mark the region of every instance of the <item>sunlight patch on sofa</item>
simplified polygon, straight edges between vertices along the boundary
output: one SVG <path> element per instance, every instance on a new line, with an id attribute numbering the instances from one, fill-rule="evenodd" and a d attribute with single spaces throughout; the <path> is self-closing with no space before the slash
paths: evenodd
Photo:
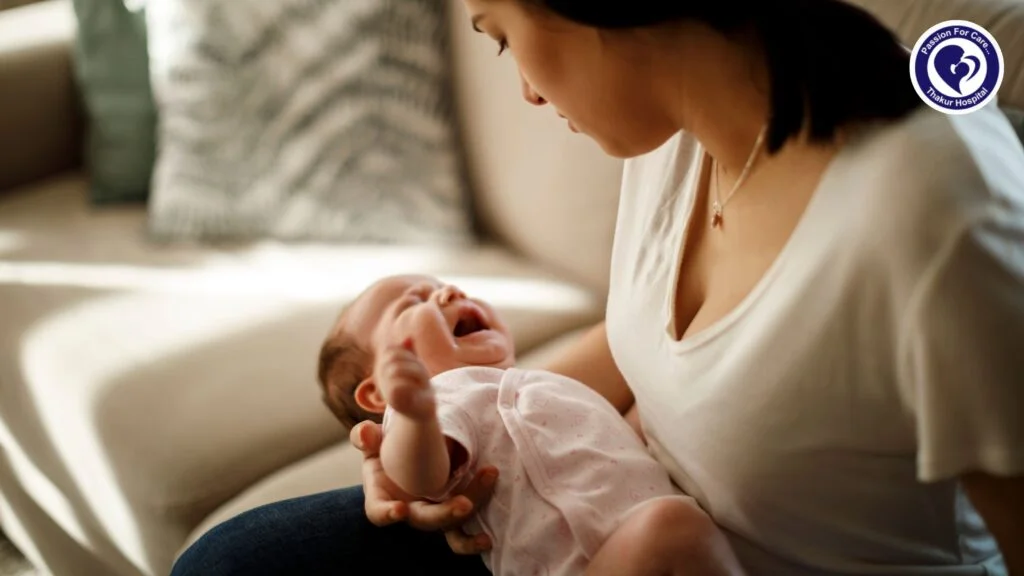
<path id="1" fill-rule="evenodd" d="M 264 298 L 295 303 L 342 303 L 350 300 L 376 280 L 392 274 L 418 271 L 388 266 L 373 268 L 367 266 L 355 267 L 356 273 L 312 267 L 300 268 L 271 266 L 225 265 L 198 270 L 150 268 L 137 266 L 46 262 L 0 262 L 0 284 L 86 288 L 106 290 L 214 297 L 219 296 Z M 506 277 L 487 275 L 440 274 L 442 280 L 459 286 L 469 294 L 486 300 L 503 309 L 570 312 L 592 310 L 595 304 L 593 295 L 583 288 L 561 281 L 523 277 Z"/>
<path id="2" fill-rule="evenodd" d="M 1 456 L 6 459 L 7 472 L 17 479 L 20 485 L 31 490 L 31 495 L 35 502 L 53 518 L 70 537 L 87 548 L 92 549 L 93 545 L 78 519 L 72 505 L 60 491 L 34 464 L 19 448 L 13 435 L 2 420 L 0 420 L 0 446 L 6 446 Z"/>
<path id="3" fill-rule="evenodd" d="M 160 294 L 132 294 L 92 299 L 57 312 L 26 331 L 21 340 L 20 364 L 32 403 L 62 464 L 75 479 L 95 518 L 103 522 L 106 530 L 132 540 L 122 543 L 126 556 L 139 567 L 150 565 L 143 536 L 126 500 L 116 465 L 104 449 L 97 418 L 103 404 L 124 375 L 188 350 L 294 313 L 299 305 L 293 302 L 270 302 L 262 298 L 230 298 L 230 306 L 224 297 L 179 299 Z"/>

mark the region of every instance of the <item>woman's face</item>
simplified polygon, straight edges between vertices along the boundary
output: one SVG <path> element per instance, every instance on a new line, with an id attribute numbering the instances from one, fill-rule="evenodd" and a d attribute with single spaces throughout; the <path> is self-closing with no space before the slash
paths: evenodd
<path id="1" fill-rule="evenodd" d="M 651 73 L 651 50 L 636 33 L 603 31 L 571 22 L 538 7 L 528 5 L 531 0 L 464 0 L 471 21 L 476 29 L 489 36 L 515 59 L 520 72 L 524 99 L 536 105 L 551 104 L 559 114 L 567 119 L 570 129 L 586 134 L 598 142 L 607 153 L 619 157 L 637 156 L 657 148 L 677 131 L 655 89 L 656 75 Z"/>

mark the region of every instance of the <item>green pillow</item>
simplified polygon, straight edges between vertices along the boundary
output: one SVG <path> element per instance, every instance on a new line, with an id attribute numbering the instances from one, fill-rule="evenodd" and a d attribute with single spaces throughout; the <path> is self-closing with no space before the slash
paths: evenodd
<path id="1" fill-rule="evenodd" d="M 148 197 L 155 155 L 156 110 L 150 85 L 144 13 L 140 10 L 130 11 L 122 0 L 73 0 L 78 23 L 78 34 L 75 48 L 74 69 L 87 114 L 86 163 L 91 179 L 91 198 L 96 203 L 145 201 Z"/>

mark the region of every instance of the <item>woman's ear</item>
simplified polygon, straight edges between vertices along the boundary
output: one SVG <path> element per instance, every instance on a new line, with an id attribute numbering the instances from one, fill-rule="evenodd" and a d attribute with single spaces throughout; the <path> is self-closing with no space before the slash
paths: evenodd
<path id="1" fill-rule="evenodd" d="M 362 381 L 356 388 L 353 395 L 356 402 L 360 407 L 367 412 L 375 414 L 383 414 L 387 405 L 379 389 L 374 382 L 372 376 Z"/>

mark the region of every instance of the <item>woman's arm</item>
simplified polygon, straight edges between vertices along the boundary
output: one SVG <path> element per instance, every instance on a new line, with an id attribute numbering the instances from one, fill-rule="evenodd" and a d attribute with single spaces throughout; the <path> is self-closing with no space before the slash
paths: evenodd
<path id="1" fill-rule="evenodd" d="M 966 220 L 972 225 L 958 228 L 928 263 L 927 272 L 917 279 L 907 313 L 902 315 L 900 382 L 902 397 L 915 414 L 919 478 L 927 483 L 957 478 L 1000 546 L 1010 575 L 1024 576 L 1024 476 L 1024 450 L 1020 449 L 1024 431 L 1022 418 L 1024 358 L 1020 353 L 1020 342 L 1024 341 L 1024 265 L 1018 256 L 1023 248 L 1020 224 L 994 205 Z M 893 263 L 893 267 L 911 268 L 909 260 Z"/>
<path id="2" fill-rule="evenodd" d="M 609 345 L 605 322 L 602 321 L 585 334 L 577 343 L 564 354 L 547 366 L 547 370 L 582 382 L 602 395 L 624 415 L 633 406 L 634 398 L 624 378 L 614 361 Z"/>
<path id="3" fill-rule="evenodd" d="M 972 503 L 981 515 L 1000 547 L 1010 576 L 1024 576 L 1024 477 L 1002 478 L 986 474 L 976 474 L 964 475 L 961 480 Z"/>

